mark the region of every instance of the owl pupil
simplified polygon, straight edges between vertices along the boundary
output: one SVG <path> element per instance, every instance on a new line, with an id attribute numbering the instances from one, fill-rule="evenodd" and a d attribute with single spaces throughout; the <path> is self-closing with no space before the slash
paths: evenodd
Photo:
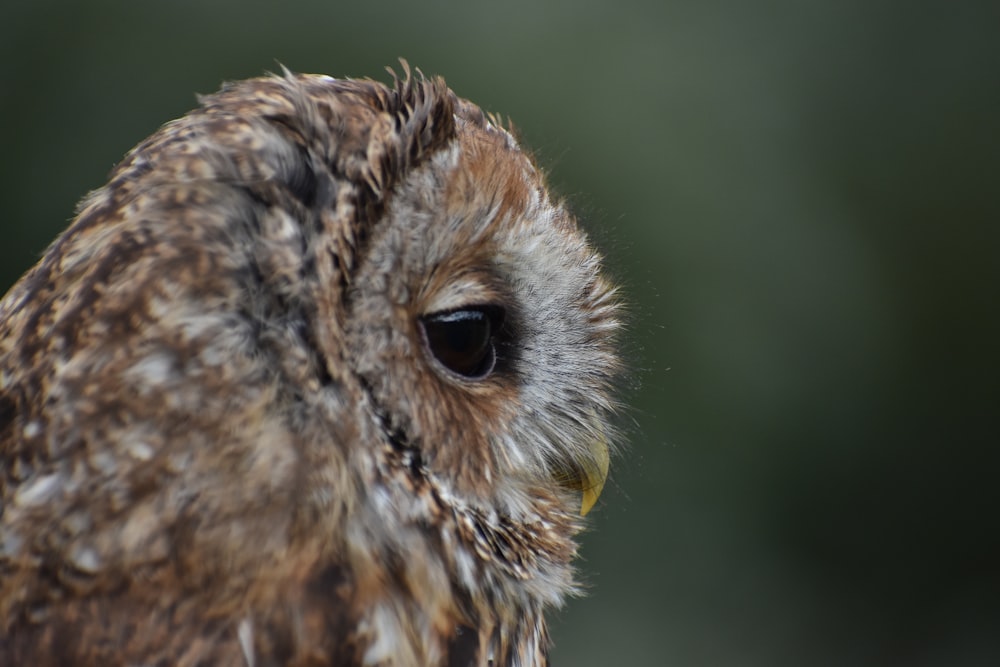
<path id="1" fill-rule="evenodd" d="M 429 350 L 440 363 L 453 372 L 470 379 L 480 379 L 486 376 L 492 371 L 495 361 L 495 355 L 493 335 L 495 326 L 499 325 L 499 317 L 492 308 L 484 307 L 458 310 L 428 315 L 420 320 Z"/>

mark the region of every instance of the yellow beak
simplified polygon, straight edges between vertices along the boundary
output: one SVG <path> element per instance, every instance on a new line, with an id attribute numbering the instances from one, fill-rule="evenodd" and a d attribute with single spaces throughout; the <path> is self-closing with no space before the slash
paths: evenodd
<path id="1" fill-rule="evenodd" d="M 586 516 L 596 503 L 603 489 L 609 470 L 609 450 L 605 438 L 599 438 L 592 441 L 590 449 L 592 456 L 592 460 L 588 461 L 583 467 L 581 482 L 582 497 L 581 504 L 581 516 Z"/>

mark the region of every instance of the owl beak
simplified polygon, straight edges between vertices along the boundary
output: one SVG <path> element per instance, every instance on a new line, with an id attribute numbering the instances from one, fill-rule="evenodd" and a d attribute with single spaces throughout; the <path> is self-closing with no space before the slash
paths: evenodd
<path id="1" fill-rule="evenodd" d="M 584 463 L 581 484 L 582 489 L 581 516 L 586 516 L 596 503 L 602 491 L 608 475 L 609 465 L 609 448 L 606 440 L 602 437 L 593 439 L 590 447 L 591 459 Z"/>

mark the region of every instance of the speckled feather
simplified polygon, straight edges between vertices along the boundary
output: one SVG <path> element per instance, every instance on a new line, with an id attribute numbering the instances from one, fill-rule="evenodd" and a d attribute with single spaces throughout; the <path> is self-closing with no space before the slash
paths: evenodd
<path id="1" fill-rule="evenodd" d="M 578 494 L 565 484 L 566 473 L 591 465 L 587 442 L 610 436 L 618 303 L 594 252 L 570 215 L 548 195 L 542 176 L 508 131 L 443 84 L 407 72 L 393 84 L 288 74 L 231 84 L 134 148 L 101 188 L 84 200 L 73 223 L 0 303 L 0 665 L 543 665 L 548 645 L 543 613 L 577 591 L 572 566 L 580 524 Z M 508 317 L 494 372 L 474 381 L 447 371 L 429 352 L 418 322 L 423 315 L 484 303 L 503 307 Z"/>

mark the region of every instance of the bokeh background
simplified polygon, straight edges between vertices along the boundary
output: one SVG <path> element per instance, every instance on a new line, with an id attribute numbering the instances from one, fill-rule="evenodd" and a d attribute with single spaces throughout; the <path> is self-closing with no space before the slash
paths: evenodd
<path id="1" fill-rule="evenodd" d="M 1000 260 L 1000 3 L 859 0 L 768 1 L 670 0 L 456 2 L 216 1 L 128 2 L 7 0 L 0 8 L 0 290 L 11 285 L 66 223 L 78 198 L 95 186 L 131 146 L 228 79 L 258 75 L 283 63 L 293 70 L 380 78 L 399 56 L 447 81 L 462 95 L 516 120 L 526 141 L 605 251 L 631 302 L 629 444 L 585 540 L 582 564 L 592 591 L 555 618 L 556 665 L 772 666 L 777 665 L 1000 665 L 1000 410 Z"/>

